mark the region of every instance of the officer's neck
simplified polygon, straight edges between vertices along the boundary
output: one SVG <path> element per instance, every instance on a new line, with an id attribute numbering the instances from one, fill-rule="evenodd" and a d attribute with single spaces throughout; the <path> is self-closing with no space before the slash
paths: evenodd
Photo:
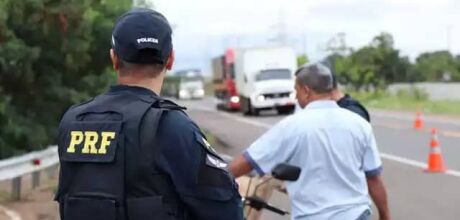
<path id="1" fill-rule="evenodd" d="M 161 91 L 163 81 L 164 77 L 164 74 L 160 74 L 160 75 L 153 78 L 149 77 L 145 77 L 127 76 L 119 76 L 118 80 L 118 84 L 122 85 L 133 86 L 142 87 L 150 90 L 154 92 L 159 95 Z"/>
<path id="2" fill-rule="evenodd" d="M 332 99 L 336 101 L 340 100 L 341 99 L 345 96 L 343 92 L 339 89 L 337 88 L 333 90 L 332 95 Z"/>

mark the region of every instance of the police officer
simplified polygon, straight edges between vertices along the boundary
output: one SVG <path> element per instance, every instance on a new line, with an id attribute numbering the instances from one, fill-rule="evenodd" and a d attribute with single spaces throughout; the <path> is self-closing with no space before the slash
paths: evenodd
<path id="1" fill-rule="evenodd" d="M 227 170 L 227 166 L 214 151 L 196 125 L 183 111 L 183 108 L 158 96 L 166 71 L 172 68 L 174 57 L 171 38 L 172 30 L 166 18 L 158 12 L 146 9 L 132 9 L 118 19 L 113 30 L 111 56 L 113 66 L 118 74 L 118 85 L 113 87 L 107 92 L 87 102 L 71 107 L 64 115 L 60 124 L 58 141 L 61 170 L 58 190 L 55 199 L 59 202 L 61 218 L 65 220 L 186 220 L 243 220 L 242 203 L 234 179 Z"/>
<path id="2" fill-rule="evenodd" d="M 363 118 L 369 122 L 370 122 L 370 116 L 366 108 L 357 100 L 352 97 L 348 94 L 344 94 L 338 87 L 337 79 L 336 75 L 332 72 L 333 80 L 333 84 L 332 99 L 335 100 L 340 107 L 347 109 L 359 115 Z"/>

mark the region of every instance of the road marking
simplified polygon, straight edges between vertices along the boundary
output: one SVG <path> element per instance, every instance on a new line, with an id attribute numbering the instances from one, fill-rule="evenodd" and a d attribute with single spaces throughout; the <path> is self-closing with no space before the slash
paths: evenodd
<path id="1" fill-rule="evenodd" d="M 375 116 L 380 117 L 389 118 L 407 121 L 410 122 L 414 120 L 415 116 L 415 114 L 413 117 L 409 115 L 399 115 L 396 113 L 380 112 L 376 112 L 376 111 L 372 109 L 370 110 L 371 116 Z M 425 122 L 432 123 L 444 124 L 449 125 L 457 125 L 458 127 L 460 119 L 456 118 L 451 119 L 445 118 L 433 118 L 429 116 L 428 117 L 424 117 Z M 394 115 L 395 114 L 396 114 L 398 115 Z"/>
<path id="2" fill-rule="evenodd" d="M 261 127 L 266 129 L 270 129 L 273 125 L 272 125 L 254 120 L 249 118 L 245 118 L 240 116 L 218 111 L 212 108 L 194 106 L 193 105 L 191 109 L 201 110 L 204 111 L 213 112 L 228 118 L 241 122 L 258 127 Z M 425 169 L 427 165 L 426 163 L 406 158 L 386 153 L 380 152 L 381 158 L 382 158 L 403 164 L 419 168 Z M 456 177 L 460 177 L 460 171 L 454 170 L 450 170 L 449 168 L 444 174 Z"/>
<path id="3" fill-rule="evenodd" d="M 16 212 L 5 207 L 0 205 L 0 211 L 1 211 L 6 214 L 9 218 L 11 220 L 22 220 L 21 216 Z"/>
<path id="4" fill-rule="evenodd" d="M 218 114 L 231 119 L 237 121 L 252 125 L 258 127 L 266 128 L 268 129 L 272 127 L 272 125 L 253 120 L 239 116 L 231 114 L 224 112 L 218 111 L 212 108 L 205 107 L 199 106 L 192 106 L 191 110 L 192 109 L 202 110 L 203 111 L 214 112 Z"/>
<path id="5" fill-rule="evenodd" d="M 441 131 L 440 133 L 445 136 L 449 137 L 453 137 L 458 138 L 460 137 L 460 132 L 452 131 Z"/>
<path id="6" fill-rule="evenodd" d="M 375 126 L 390 128 L 396 130 L 414 130 L 414 128 L 405 124 L 399 123 L 394 123 L 376 122 L 371 123 Z M 440 131 L 439 134 L 446 137 L 456 138 L 460 138 L 460 131 L 457 131 L 448 130 L 444 131 Z M 430 133 L 432 132 L 431 129 L 426 128 L 424 129 L 418 130 L 421 132 Z"/>
<path id="7" fill-rule="evenodd" d="M 214 108 L 200 106 L 196 106 L 192 104 L 188 105 L 193 107 L 191 108 L 194 109 L 211 112 L 216 112 L 229 118 L 242 122 L 260 127 L 269 128 L 272 126 L 267 127 L 266 124 L 264 124 L 260 122 L 251 120 L 252 121 L 246 121 L 250 119 L 247 119 L 240 116 L 235 116 L 231 114 L 224 112 L 219 111 Z M 378 122 L 374 122 L 373 125 L 392 129 L 397 130 L 413 130 L 413 128 L 412 127 L 402 123 L 396 123 Z M 440 131 L 439 134 L 446 137 L 456 138 L 460 138 L 460 131 Z M 430 133 L 431 133 L 431 129 L 422 129 L 421 132 Z"/>
<path id="8" fill-rule="evenodd" d="M 385 159 L 401 163 L 415 167 L 426 169 L 427 167 L 427 165 L 428 164 L 417 161 L 401 157 L 385 153 L 380 153 L 381 157 Z M 460 171 L 454 170 L 447 170 L 445 173 L 445 174 L 457 177 L 460 177 Z"/>

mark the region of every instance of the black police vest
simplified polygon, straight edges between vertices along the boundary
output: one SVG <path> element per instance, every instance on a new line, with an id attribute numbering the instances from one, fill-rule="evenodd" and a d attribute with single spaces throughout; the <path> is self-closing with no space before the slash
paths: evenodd
<path id="1" fill-rule="evenodd" d="M 60 129 L 59 152 L 61 163 L 61 173 L 59 190 L 56 197 L 60 204 L 61 219 L 67 220 L 154 220 L 185 219 L 185 214 L 180 205 L 171 183 L 167 177 L 156 170 L 154 165 L 159 147 L 155 145 L 155 136 L 163 110 L 178 108 L 170 104 L 163 107 L 164 102 L 157 97 L 149 96 L 141 96 L 127 92 L 121 92 L 117 94 L 107 94 L 99 96 L 92 101 L 69 110 L 62 120 Z M 140 138 L 141 129 L 148 129 L 149 136 Z M 143 118 L 148 118 L 148 122 L 141 128 Z"/>

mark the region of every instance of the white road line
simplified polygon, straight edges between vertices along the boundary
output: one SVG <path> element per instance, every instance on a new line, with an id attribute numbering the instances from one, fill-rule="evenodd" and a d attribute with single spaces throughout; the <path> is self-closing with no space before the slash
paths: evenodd
<path id="1" fill-rule="evenodd" d="M 425 169 L 427 165 L 426 163 L 421 162 L 409 159 L 397 156 L 385 153 L 380 153 L 381 158 L 394 161 L 401 163 L 406 164 L 411 166 L 420 168 Z"/>
<path id="2" fill-rule="evenodd" d="M 413 121 L 415 118 L 415 114 L 412 116 L 408 114 L 399 115 L 397 112 L 396 115 L 395 115 L 388 112 L 379 112 L 372 109 L 370 110 L 371 116 L 383 117 L 407 121 Z M 457 127 L 460 123 L 460 120 L 456 118 L 455 119 L 441 118 L 433 118 L 429 116 L 425 117 L 424 118 L 425 122 L 434 123 L 444 124 L 449 125 L 457 125 Z"/>
<path id="3" fill-rule="evenodd" d="M 216 109 L 205 107 L 200 106 L 188 105 L 192 107 L 189 109 L 193 109 L 210 112 L 214 112 L 220 115 L 231 119 L 237 121 L 252 125 L 258 127 L 260 127 L 268 129 L 272 127 L 272 125 L 264 123 L 254 120 L 231 114 L 225 112 L 217 111 Z"/>
<path id="4" fill-rule="evenodd" d="M 6 214 L 9 218 L 11 220 L 22 220 L 21 216 L 16 212 L 5 207 L 0 205 L 0 211 L 1 211 Z"/>
<path id="5" fill-rule="evenodd" d="M 201 110 L 203 111 L 214 112 L 225 117 L 241 122 L 255 126 L 260 127 L 267 129 L 270 129 L 273 125 L 266 123 L 260 122 L 249 118 L 245 118 L 240 116 L 235 115 L 219 111 L 216 110 L 216 109 L 204 107 L 200 106 L 201 107 L 195 106 L 191 106 L 191 109 Z M 389 160 L 407 165 L 414 167 L 425 169 L 427 165 L 426 163 L 406 158 L 386 153 L 380 153 L 380 154 L 383 159 Z M 458 177 L 460 177 L 460 171 L 454 170 L 448 170 L 444 173 L 447 175 Z"/>

